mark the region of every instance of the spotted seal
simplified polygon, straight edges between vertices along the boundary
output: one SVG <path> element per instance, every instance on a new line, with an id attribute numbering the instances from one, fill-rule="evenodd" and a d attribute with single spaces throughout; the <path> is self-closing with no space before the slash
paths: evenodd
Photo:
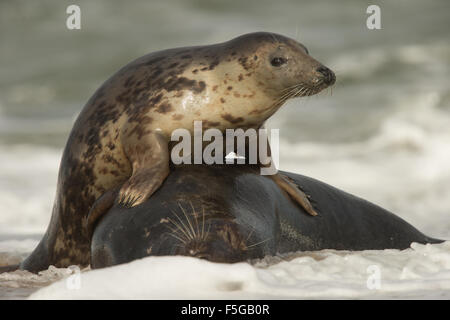
<path id="1" fill-rule="evenodd" d="M 140 204 L 147 199 L 159 188 L 170 172 L 169 158 L 171 133 L 180 127 L 193 131 L 193 122 L 200 119 L 206 128 L 215 128 L 223 131 L 228 128 L 259 128 L 289 98 L 312 95 L 335 83 L 334 73 L 309 55 L 305 46 L 289 38 L 271 33 L 259 32 L 247 34 L 220 44 L 169 49 L 148 54 L 126 65 L 103 84 L 89 100 L 75 122 L 62 156 L 52 217 L 45 235 L 33 253 L 21 264 L 21 268 L 33 271 L 45 269 L 50 265 L 64 267 L 74 264 L 83 266 L 89 264 L 90 231 L 96 222 L 114 203 L 115 199 L 124 207 L 132 207 Z M 303 191 L 283 175 L 276 174 L 270 177 L 296 202 L 311 215 L 317 214 Z"/>

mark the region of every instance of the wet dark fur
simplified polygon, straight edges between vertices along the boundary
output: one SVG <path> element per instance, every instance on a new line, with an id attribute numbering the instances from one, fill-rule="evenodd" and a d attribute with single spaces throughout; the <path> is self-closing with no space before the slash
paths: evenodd
<path id="1" fill-rule="evenodd" d="M 284 172 L 312 196 L 320 215 L 316 217 L 309 216 L 280 190 L 272 180 L 259 174 L 259 168 L 243 165 L 194 165 L 175 168 L 162 187 L 148 200 L 139 206 L 127 209 L 119 206 L 113 207 L 97 226 L 92 239 L 92 268 L 98 268 L 123 263 L 151 255 L 188 255 L 219 262 L 234 262 L 289 252 L 327 249 L 350 250 L 388 249 L 407 249 L 412 242 L 425 243 L 438 243 L 442 241 L 426 236 L 402 219 L 382 208 L 317 180 L 305 176 Z M 191 229 L 193 234 L 201 234 L 202 227 L 210 232 L 204 240 L 193 239 L 188 241 L 172 221 L 181 226 L 184 221 L 187 230 Z"/>

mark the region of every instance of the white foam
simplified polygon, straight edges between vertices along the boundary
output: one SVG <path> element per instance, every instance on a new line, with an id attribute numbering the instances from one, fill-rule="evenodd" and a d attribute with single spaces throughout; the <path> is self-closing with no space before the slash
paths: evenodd
<path id="1" fill-rule="evenodd" d="M 42 233 L 48 224 L 56 188 L 57 172 L 61 155 L 61 151 L 57 149 L 53 149 L 48 147 L 21 145 L 10 146 L 0 145 L 0 213 L 0 233 Z"/>
<path id="2" fill-rule="evenodd" d="M 411 249 L 352 252 L 326 250 L 318 252 L 286 255 L 282 257 L 265 259 L 254 265 L 247 263 L 225 264 L 214 263 L 189 257 L 150 257 L 114 267 L 84 272 L 80 273 L 80 287 L 68 286 L 67 279 L 61 280 L 32 294 L 30 299 L 246 299 L 321 298 L 424 298 L 450 299 L 450 242 L 437 245 L 425 245 L 413 244 Z M 374 279 L 379 271 L 379 289 L 374 289 Z"/>

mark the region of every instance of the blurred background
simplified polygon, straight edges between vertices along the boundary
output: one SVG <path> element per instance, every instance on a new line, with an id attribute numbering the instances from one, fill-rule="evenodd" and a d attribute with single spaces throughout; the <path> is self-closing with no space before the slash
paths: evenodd
<path id="1" fill-rule="evenodd" d="M 311 55 L 335 71 L 338 80 L 333 89 L 312 97 L 297 99 L 288 103 L 269 120 L 267 127 L 280 128 L 280 169 L 309 175 L 378 204 L 394 212 L 429 235 L 450 239 L 450 0 L 402 0 L 380 1 L 349 0 L 337 1 L 279 1 L 269 0 L 235 1 L 197 0 L 134 1 L 102 0 L 93 1 L 1 0 L 0 5 L 0 240 L 32 238 L 35 242 L 48 226 L 55 191 L 58 167 L 63 148 L 75 118 L 94 91 L 110 76 L 130 61 L 149 52 L 172 47 L 208 44 L 225 41 L 247 32 L 270 31 L 294 38 L 306 45 Z M 67 30 L 66 25 L 66 9 L 71 3 L 81 6 L 81 30 Z M 366 9 L 372 3 L 381 7 L 381 30 L 367 30 L 366 25 Z"/>

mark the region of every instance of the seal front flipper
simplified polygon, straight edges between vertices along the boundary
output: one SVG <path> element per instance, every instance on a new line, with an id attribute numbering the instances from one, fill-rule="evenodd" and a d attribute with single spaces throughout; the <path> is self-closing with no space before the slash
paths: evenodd
<path id="1" fill-rule="evenodd" d="M 99 198 L 95 202 L 91 208 L 85 222 L 85 226 L 89 238 L 91 238 L 95 225 L 99 220 L 114 204 L 117 198 L 118 203 L 128 207 L 134 206 L 148 199 L 155 190 L 158 189 L 169 173 L 169 158 L 167 139 L 157 133 L 148 133 L 142 136 L 135 133 L 140 130 L 132 130 L 131 134 L 125 135 L 125 139 L 122 139 L 125 153 L 132 165 L 132 175 L 124 184 L 107 191 Z"/>
<path id="2" fill-rule="evenodd" d="M 273 162 L 271 156 L 271 151 L 269 142 L 267 140 L 267 158 L 262 151 L 262 153 L 258 152 L 260 166 L 270 169 L 270 171 L 274 170 L 276 173 L 268 176 L 298 204 L 311 216 L 317 216 L 318 214 L 310 202 L 307 196 L 293 180 L 287 176 L 282 174 L 278 173 L 274 163 Z"/>
<path id="3" fill-rule="evenodd" d="M 118 203 L 127 207 L 133 207 L 145 201 L 158 189 L 169 174 L 169 154 L 167 138 L 156 132 L 150 132 L 143 135 L 135 133 L 130 134 L 125 134 L 126 143 L 123 144 L 125 153 L 132 164 L 132 176 L 124 183 L 119 192 Z"/>
<path id="4" fill-rule="evenodd" d="M 92 235 L 95 226 L 98 221 L 113 205 L 118 195 L 121 185 L 115 188 L 104 193 L 101 197 L 97 199 L 91 208 L 87 217 L 85 221 L 85 227 L 87 230 L 88 238 L 90 239 Z"/>
<path id="5" fill-rule="evenodd" d="M 300 205 L 306 212 L 312 216 L 317 216 L 318 214 L 313 207 L 310 202 L 307 196 L 296 184 L 292 182 L 290 178 L 282 174 L 278 173 L 274 175 L 269 176 L 281 189 L 288 193 L 290 197 Z"/>

